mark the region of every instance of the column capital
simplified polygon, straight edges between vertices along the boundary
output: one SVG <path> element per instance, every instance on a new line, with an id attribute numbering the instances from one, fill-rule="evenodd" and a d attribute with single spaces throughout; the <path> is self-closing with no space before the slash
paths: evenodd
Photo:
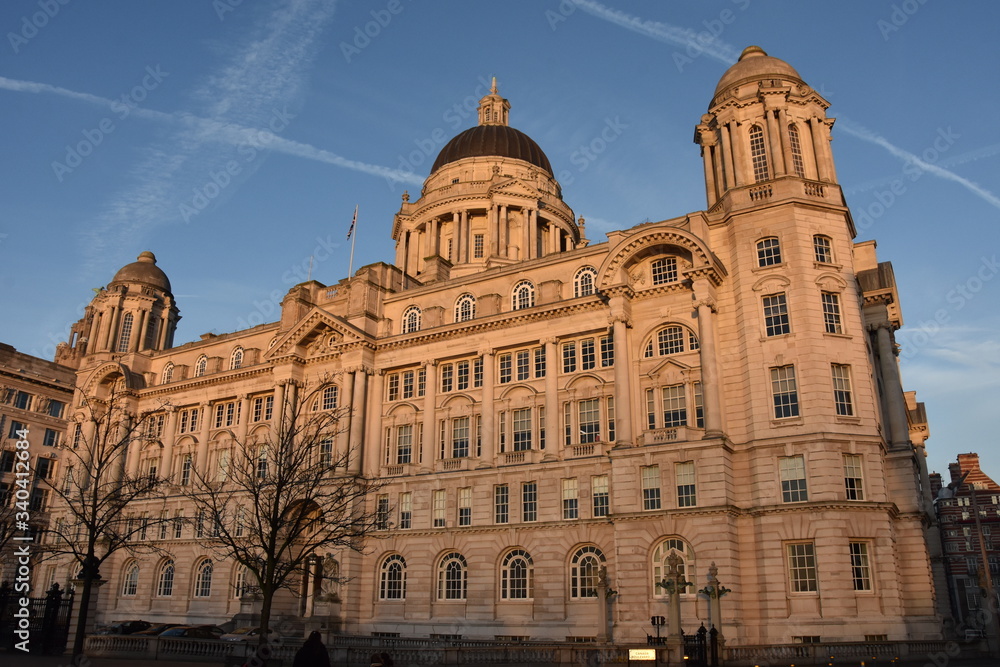
<path id="1" fill-rule="evenodd" d="M 486 347 L 478 350 L 476 353 L 484 357 L 490 356 L 494 356 L 496 353 L 496 349 L 492 347 Z"/>
<path id="2" fill-rule="evenodd" d="M 553 344 L 553 345 L 558 343 L 558 338 L 554 336 L 546 337 L 539 341 L 544 345 Z"/>
<path id="3" fill-rule="evenodd" d="M 422 362 L 421 366 L 429 370 L 437 365 L 438 361 L 435 359 L 430 359 Z"/>
<path id="4" fill-rule="evenodd" d="M 627 315 L 621 314 L 615 314 L 608 317 L 608 325 L 613 326 L 617 323 L 622 323 L 628 328 L 632 328 L 632 324 L 631 319 Z"/>
<path id="5" fill-rule="evenodd" d="M 717 302 L 715 298 L 711 297 L 705 297 L 695 300 L 694 305 L 697 310 L 704 306 L 708 307 L 712 313 L 717 313 Z"/>

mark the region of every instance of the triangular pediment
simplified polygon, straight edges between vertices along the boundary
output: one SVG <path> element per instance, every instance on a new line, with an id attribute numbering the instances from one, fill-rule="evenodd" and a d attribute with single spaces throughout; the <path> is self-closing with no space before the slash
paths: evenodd
<path id="1" fill-rule="evenodd" d="M 514 178 L 492 186 L 489 191 L 489 195 L 505 195 L 519 198 L 538 199 L 542 199 L 542 193 L 531 185 L 519 179 Z"/>
<path id="2" fill-rule="evenodd" d="M 342 319 L 320 308 L 316 307 L 274 343 L 265 355 L 266 359 L 270 360 L 289 355 L 295 355 L 305 358 L 325 355 L 338 352 L 346 345 L 364 341 L 369 338 L 365 333 Z"/>
<path id="3" fill-rule="evenodd" d="M 657 378 L 664 380 L 670 378 L 676 379 L 688 374 L 694 368 L 674 358 L 664 358 L 645 373 L 646 377 Z"/>

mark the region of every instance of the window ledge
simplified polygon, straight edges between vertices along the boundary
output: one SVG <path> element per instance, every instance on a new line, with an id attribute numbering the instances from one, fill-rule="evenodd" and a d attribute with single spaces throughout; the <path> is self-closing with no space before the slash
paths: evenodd
<path id="1" fill-rule="evenodd" d="M 791 417 L 778 419 L 772 418 L 771 421 L 771 426 L 775 428 L 791 426 L 800 426 L 805 422 L 801 416 Z"/>

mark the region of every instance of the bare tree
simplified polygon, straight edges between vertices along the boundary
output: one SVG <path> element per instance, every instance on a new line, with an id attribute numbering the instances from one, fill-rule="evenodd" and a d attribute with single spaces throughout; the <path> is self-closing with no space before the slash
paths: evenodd
<path id="1" fill-rule="evenodd" d="M 120 551 L 135 553 L 157 550 L 155 546 L 141 541 L 152 524 L 163 520 L 160 513 L 143 518 L 132 514 L 131 506 L 140 501 L 149 508 L 151 501 L 161 500 L 160 487 L 164 480 L 149 472 L 130 473 L 127 464 L 130 446 L 136 443 L 136 449 L 155 437 L 156 411 L 136 413 L 137 397 L 129 387 L 128 371 L 122 367 L 120 373 L 109 374 L 89 395 L 85 394 L 80 408 L 70 423 L 70 436 L 62 447 L 63 476 L 61 480 L 46 480 L 45 484 L 52 495 L 51 516 L 44 542 L 40 549 L 49 558 L 69 558 L 72 566 L 79 568 L 77 577 L 81 582 L 78 619 L 73 648 L 73 656 L 82 655 L 90 601 L 95 583 L 101 579 L 100 567 L 114 554 Z"/>
<path id="2" fill-rule="evenodd" d="M 198 522 L 211 527 L 210 550 L 245 567 L 246 583 L 260 591 L 260 643 L 266 644 L 275 593 L 283 588 L 288 589 L 306 573 L 308 564 L 332 549 L 364 550 L 365 539 L 384 524 L 387 507 L 373 507 L 368 499 L 385 483 L 350 471 L 354 451 L 337 452 L 336 444 L 345 411 L 325 405 L 324 387 L 284 402 L 271 427 L 240 442 L 232 441 L 228 450 L 220 451 L 218 464 L 212 472 L 195 471 L 195 483 L 185 494 L 195 508 Z"/>

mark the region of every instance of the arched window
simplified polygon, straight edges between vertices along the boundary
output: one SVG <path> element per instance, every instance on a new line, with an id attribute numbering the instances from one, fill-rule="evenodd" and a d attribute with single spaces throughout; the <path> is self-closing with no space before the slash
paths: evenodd
<path id="1" fill-rule="evenodd" d="M 652 338 L 648 341 L 643 353 L 644 359 L 656 356 L 665 356 L 699 350 L 699 341 L 693 332 L 679 325 L 668 325 L 658 330 Z"/>
<path id="2" fill-rule="evenodd" d="M 533 562 L 531 556 L 525 550 L 517 549 L 509 552 L 501 562 L 501 599 L 531 599 L 533 595 Z"/>
<path id="3" fill-rule="evenodd" d="M 595 293 L 596 285 L 597 271 L 592 267 L 587 266 L 578 270 L 574 279 L 574 297 L 588 296 Z"/>
<path id="4" fill-rule="evenodd" d="M 161 383 L 165 384 L 169 383 L 173 381 L 174 368 L 174 364 L 172 362 L 168 362 L 164 368 L 162 374 L 162 378 Z"/>
<path id="5" fill-rule="evenodd" d="M 338 387 L 335 385 L 330 385 L 325 387 L 318 397 L 314 409 L 318 411 L 324 411 L 331 410 L 337 407 L 338 393 Z"/>
<path id="6" fill-rule="evenodd" d="M 462 295 L 457 299 L 455 307 L 455 322 L 462 322 L 472 320 L 476 315 L 476 298 L 471 294 L 466 293 Z"/>
<path id="7" fill-rule="evenodd" d="M 209 597 L 211 593 L 211 586 L 213 570 L 213 564 L 211 560 L 205 560 L 200 563 L 196 569 L 196 574 L 194 594 L 195 597 Z"/>
<path id="8" fill-rule="evenodd" d="M 535 303 L 535 290 L 533 285 L 530 281 L 524 280 L 516 284 L 512 293 L 512 310 L 518 310 L 533 307 Z"/>
<path id="9" fill-rule="evenodd" d="M 756 245 L 758 264 L 759 267 L 763 267 L 780 264 L 782 260 L 780 247 L 780 243 L 777 237 L 769 237 L 759 240 Z"/>
<path id="10" fill-rule="evenodd" d="M 421 311 L 419 307 L 415 306 L 411 306 L 403 313 L 403 328 L 402 333 L 411 333 L 419 331 L 421 327 Z"/>
<path id="11" fill-rule="evenodd" d="M 805 178 L 804 163 L 802 155 L 801 145 L 799 132 L 795 124 L 789 124 L 788 129 L 789 142 L 791 153 L 793 169 L 795 175 L 801 178 Z"/>
<path id="12" fill-rule="evenodd" d="M 234 597 L 238 599 L 249 593 L 248 574 L 247 567 L 242 565 L 237 567 L 234 580 Z"/>
<path id="13" fill-rule="evenodd" d="M 117 348 L 117 352 L 122 353 L 128 352 L 129 344 L 133 326 L 133 315 L 130 313 L 126 313 L 122 319 Z"/>
<path id="14" fill-rule="evenodd" d="M 661 584 L 667 579 L 669 561 L 671 554 L 675 554 L 679 559 L 677 566 L 679 574 L 686 580 L 694 575 L 687 563 L 690 557 L 689 551 L 684 541 L 677 538 L 669 538 L 659 542 L 652 551 L 651 563 L 653 597 L 666 597 L 668 592 Z M 683 592 L 690 593 L 695 592 L 695 587 L 687 587 Z"/>
<path id="15" fill-rule="evenodd" d="M 439 563 L 437 595 L 438 600 L 466 600 L 467 586 L 467 563 L 465 558 L 457 552 L 452 552 L 443 557 Z"/>
<path id="16" fill-rule="evenodd" d="M 652 261 L 651 268 L 652 284 L 655 285 L 667 284 L 677 282 L 678 278 L 677 257 L 666 257 Z"/>
<path id="17" fill-rule="evenodd" d="M 174 582 L 175 566 L 173 560 L 167 560 L 161 567 L 157 579 L 157 596 L 164 597 L 171 596 Z"/>
<path id="18" fill-rule="evenodd" d="M 404 558 L 396 553 L 387 557 L 383 562 L 380 568 L 379 599 L 384 600 L 404 600 L 406 595 L 406 564 Z"/>
<path id="19" fill-rule="evenodd" d="M 765 139 L 763 130 L 760 126 L 754 125 L 750 130 L 749 134 L 750 142 L 750 154 L 752 163 L 755 182 L 766 181 L 769 177 Z"/>
<path id="20" fill-rule="evenodd" d="M 816 262 L 829 264 L 833 262 L 832 240 L 830 237 L 822 235 L 813 235 L 815 259 Z"/>
<path id="21" fill-rule="evenodd" d="M 198 359 L 195 365 L 195 369 L 194 376 L 199 377 L 206 375 L 208 360 L 206 355 L 201 355 Z"/>
<path id="22" fill-rule="evenodd" d="M 148 349 L 152 349 L 156 347 L 156 342 L 158 331 L 159 319 L 156 315 L 150 314 L 148 320 L 144 346 Z"/>
<path id="23" fill-rule="evenodd" d="M 127 564 L 124 571 L 121 594 L 124 596 L 132 596 L 136 595 L 138 587 L 139 568 L 139 564 L 133 561 Z"/>
<path id="24" fill-rule="evenodd" d="M 232 370 L 238 369 L 242 367 L 244 356 L 244 351 L 242 347 L 238 347 L 234 349 L 231 355 L 229 368 Z"/>
<path id="25" fill-rule="evenodd" d="M 598 586 L 602 568 L 606 562 L 603 553 L 595 546 L 590 545 L 580 548 L 573 556 L 570 567 L 570 597 L 575 599 L 598 597 Z"/>

